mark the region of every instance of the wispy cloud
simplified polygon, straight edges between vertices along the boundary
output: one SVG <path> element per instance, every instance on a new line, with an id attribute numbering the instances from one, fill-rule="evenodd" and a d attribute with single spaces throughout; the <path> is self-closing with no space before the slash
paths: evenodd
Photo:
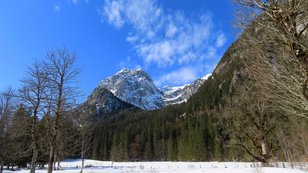
<path id="1" fill-rule="evenodd" d="M 186 72 L 190 75 L 186 79 L 191 79 L 196 78 L 199 74 L 192 75 L 191 71 L 184 67 L 194 64 L 207 63 L 206 61 L 217 57 L 217 50 L 226 43 L 226 38 L 223 32 L 215 28 L 211 13 L 207 12 L 196 17 L 192 18 L 179 11 L 174 11 L 170 10 L 166 11 L 160 6 L 158 4 L 156 0 L 106 0 L 102 12 L 103 20 L 119 29 L 121 29 L 124 25 L 128 25 L 132 27 L 132 31 L 127 36 L 126 41 L 132 44 L 133 48 L 138 57 L 142 58 L 145 66 L 155 66 L 162 69 L 175 65 L 180 72 Z M 165 76 L 158 80 L 158 83 L 163 83 L 167 77 Z M 169 76 L 170 76 L 175 73 L 170 73 Z M 184 80 L 184 82 L 189 80 Z"/>
<path id="2" fill-rule="evenodd" d="M 156 79 L 155 83 L 157 86 L 161 86 L 165 84 L 166 83 L 168 83 L 175 86 L 178 85 L 180 85 L 191 82 L 191 81 L 196 79 L 198 77 L 196 73 L 195 68 L 191 67 L 184 67 L 166 74 L 162 76 L 157 80 Z"/>
<path id="3" fill-rule="evenodd" d="M 107 0 L 104 9 L 104 13 L 106 14 L 107 20 L 108 20 L 111 25 L 112 23 L 115 27 L 119 28 L 123 26 L 125 22 L 123 18 L 122 17 L 122 12 L 124 9 L 124 2 L 122 1 L 115 1 Z"/>
<path id="4" fill-rule="evenodd" d="M 222 33 L 218 35 L 216 42 L 216 46 L 217 48 L 221 47 L 225 44 L 226 40 L 226 38 L 224 34 Z"/>
<path id="5" fill-rule="evenodd" d="M 56 10 L 56 12 L 60 11 L 60 7 L 57 5 L 56 4 L 53 8 L 55 12 Z"/>
<path id="6" fill-rule="evenodd" d="M 84 3 L 89 4 L 90 2 L 90 0 L 69 0 L 72 4 L 76 5 Z"/>
<path id="7" fill-rule="evenodd" d="M 76 5 L 78 4 L 79 0 L 72 0 L 72 3 Z"/>
<path id="8" fill-rule="evenodd" d="M 141 66 L 139 64 L 132 60 L 133 59 L 129 56 L 127 57 L 126 58 L 126 59 L 120 62 L 119 65 L 119 66 L 121 69 L 126 68 L 134 69 L 141 68 Z"/>

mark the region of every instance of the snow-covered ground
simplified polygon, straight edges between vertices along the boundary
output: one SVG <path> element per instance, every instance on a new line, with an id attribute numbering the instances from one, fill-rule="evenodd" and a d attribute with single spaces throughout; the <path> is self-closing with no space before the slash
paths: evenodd
<path id="1" fill-rule="evenodd" d="M 85 160 L 85 173 L 308 173 L 308 163 L 274 163 L 275 167 L 263 168 L 259 168 L 259 163 L 235 162 L 113 162 L 107 161 Z M 61 163 L 61 171 L 53 171 L 56 173 L 76 173 L 80 172 L 81 160 L 66 160 Z M 14 171 L 14 173 L 25 173 L 30 171 L 28 170 L 22 170 L 18 171 Z M 48 171 L 47 170 L 37 170 L 37 173 L 45 173 Z M 12 171 L 6 171 L 5 169 L 4 173 L 12 173 Z"/>

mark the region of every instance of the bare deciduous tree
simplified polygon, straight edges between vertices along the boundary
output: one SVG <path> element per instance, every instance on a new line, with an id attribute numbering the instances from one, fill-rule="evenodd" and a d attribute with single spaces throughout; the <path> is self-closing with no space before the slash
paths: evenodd
<path id="1" fill-rule="evenodd" d="M 246 26 L 245 30 L 240 37 L 240 40 L 234 44 L 237 51 L 238 62 L 240 63 L 241 67 L 237 73 L 240 77 L 236 75 L 232 78 L 239 80 L 236 90 L 237 94 L 232 97 L 226 112 L 231 117 L 227 118 L 229 121 L 230 132 L 233 136 L 233 143 L 239 146 L 247 153 L 255 159 L 264 163 L 268 162 L 274 152 L 279 148 L 284 152 L 287 159 L 291 157 L 292 151 L 287 140 L 280 140 L 279 145 L 275 145 L 274 138 L 278 139 L 277 136 L 285 134 L 286 129 L 274 130 L 281 118 L 288 119 L 295 117 L 303 117 L 308 118 L 308 103 L 305 95 L 303 92 L 303 82 L 306 77 L 301 64 L 290 51 L 289 46 L 286 42 L 285 38 L 276 27 L 276 23 L 264 14 L 260 14 L 260 16 Z M 301 137 L 303 142 L 305 140 Z"/>
<path id="2" fill-rule="evenodd" d="M 48 134 L 49 144 L 49 155 L 48 172 L 51 173 L 53 169 L 53 164 L 55 161 L 55 154 L 60 151 L 55 151 L 58 149 L 57 145 L 59 144 L 61 125 L 61 120 L 65 113 L 67 111 L 73 108 L 75 101 L 75 99 L 79 94 L 76 87 L 76 80 L 79 70 L 75 68 L 75 64 L 76 60 L 75 55 L 68 52 L 68 50 L 64 48 L 64 49 L 53 50 L 47 53 L 46 57 L 45 66 L 46 70 L 48 74 L 48 83 L 49 87 L 48 98 L 50 99 L 49 103 L 49 114 L 50 118 Z"/>
<path id="3" fill-rule="evenodd" d="M 227 107 L 225 116 L 224 116 L 227 123 L 227 129 L 232 138 L 231 144 L 239 147 L 242 149 L 255 160 L 259 161 L 265 166 L 269 164 L 269 160 L 277 149 L 273 136 L 274 131 L 278 117 L 274 113 L 270 111 L 270 105 L 269 101 L 266 96 L 264 96 L 262 92 L 255 91 L 255 88 L 247 88 L 244 86 L 242 86 L 238 94 L 229 101 Z"/>
<path id="4" fill-rule="evenodd" d="M 11 88 L 8 88 L 7 90 L 1 93 L 0 94 L 0 147 L 0 173 L 2 173 L 3 169 L 4 163 L 8 158 L 10 153 L 8 147 L 9 149 L 7 138 L 9 134 L 9 130 L 11 122 L 13 111 L 14 107 L 12 99 L 13 91 Z"/>
<path id="5" fill-rule="evenodd" d="M 288 85 L 280 85 L 280 87 L 286 87 L 290 88 L 289 85 L 298 87 L 300 83 L 300 88 L 292 88 L 292 92 L 299 89 L 301 96 L 298 95 L 299 92 L 293 93 L 293 97 L 299 96 L 301 101 L 301 105 L 305 105 L 305 111 L 298 115 L 308 117 L 307 109 L 308 95 L 308 42 L 307 44 L 308 13 L 307 9 L 308 5 L 308 1 L 304 0 L 234 0 L 243 10 L 242 16 L 255 14 L 254 15 L 240 19 L 241 23 L 248 24 L 245 20 L 257 17 L 259 21 L 259 28 L 262 27 L 269 32 L 273 32 L 277 35 L 279 39 L 286 47 L 289 53 L 285 56 L 278 56 L 282 59 L 275 59 L 278 61 L 284 61 L 289 67 L 284 67 L 285 69 L 292 68 L 297 68 L 296 73 L 290 73 L 289 76 L 285 76 L 285 74 L 281 73 L 280 78 L 289 78 Z M 281 103 L 281 105 L 287 109 L 291 108 L 290 107 L 289 103 Z M 302 75 L 302 78 L 293 79 L 291 75 Z M 264 23 L 264 21 L 270 21 L 270 25 Z M 288 88 L 279 88 L 285 90 Z M 297 110 L 295 108 L 291 110 Z"/>
<path id="6" fill-rule="evenodd" d="M 80 111 L 76 111 L 75 114 L 74 122 L 77 127 L 80 134 L 81 154 L 81 160 L 82 162 L 81 169 L 80 173 L 83 173 L 84 166 L 84 162 L 86 157 L 86 155 L 89 151 L 92 145 L 92 137 L 94 129 L 93 124 L 91 119 L 92 115 L 88 110 L 86 110 L 82 107 L 79 108 L 81 109 Z"/>
<path id="7" fill-rule="evenodd" d="M 242 57 L 243 66 L 248 78 L 254 80 L 253 85 L 265 92 L 267 97 L 271 102 L 271 109 L 282 112 L 288 115 L 293 115 L 308 118 L 308 102 L 302 92 L 302 83 L 305 79 L 305 76 L 302 72 L 302 70 L 296 59 L 290 58 L 290 54 L 279 33 L 272 30 L 268 30 L 267 28 L 260 27 L 254 25 L 255 28 L 250 29 L 241 35 L 241 41 L 237 45 L 238 52 L 241 52 L 240 57 Z M 263 22 L 264 25 L 271 25 L 271 22 L 267 23 Z"/>
<path id="8" fill-rule="evenodd" d="M 31 171 L 29 172 L 34 173 L 35 173 L 36 165 L 38 154 L 38 150 L 39 146 L 38 141 L 40 137 L 38 135 L 37 129 L 39 118 L 39 116 L 42 116 L 42 112 L 44 108 L 43 103 L 44 95 L 46 91 L 46 75 L 45 71 L 44 66 L 41 62 L 36 61 L 26 72 L 26 77 L 23 79 L 21 81 L 23 85 L 21 89 L 19 89 L 19 92 L 18 97 L 25 105 L 31 109 L 32 122 L 31 133 L 32 142 L 31 146 L 32 152 L 32 159 L 30 167 Z"/>
<path id="9" fill-rule="evenodd" d="M 15 166 L 22 167 L 20 166 L 25 166 L 28 162 L 32 155 L 31 146 L 31 135 L 32 123 L 32 119 L 29 112 L 26 109 L 24 105 L 20 104 L 18 105 L 14 113 L 12 118 L 12 122 L 10 126 L 8 139 L 11 147 L 10 148 L 10 163 L 13 170 L 14 166 Z"/>

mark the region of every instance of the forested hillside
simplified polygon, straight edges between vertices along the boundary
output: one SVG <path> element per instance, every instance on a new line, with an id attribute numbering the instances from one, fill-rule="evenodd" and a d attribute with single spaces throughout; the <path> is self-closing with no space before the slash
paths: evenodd
<path id="1" fill-rule="evenodd" d="M 247 26 L 236 42 L 233 43 L 224 55 L 211 76 L 195 94 L 185 103 L 178 105 L 170 106 L 160 110 L 135 113 L 131 115 L 127 114 L 119 115 L 127 118 L 123 120 L 118 120 L 111 124 L 107 122 L 100 122 L 96 127 L 93 143 L 92 157 L 95 159 L 123 161 L 130 160 L 182 160 L 199 161 L 203 160 L 236 161 L 240 160 L 244 161 L 257 160 L 265 163 L 271 160 L 300 160 L 307 156 L 308 129 L 307 114 L 307 101 L 305 97 L 305 86 L 303 82 L 307 76 L 303 72 L 306 66 L 296 59 L 306 55 L 292 55 L 292 44 L 287 44 L 286 37 L 280 29 L 280 24 L 276 23 L 279 18 L 273 20 L 265 14 L 260 16 Z M 307 45 L 307 33 L 303 31 L 295 44 Z"/>
<path id="2" fill-rule="evenodd" d="M 181 100 L 181 104 L 164 105 L 162 94 L 154 85 L 152 79 L 141 70 L 131 71 L 127 69 L 119 73 L 120 77 L 108 78 L 80 105 L 75 104 L 79 93 L 75 84 L 79 70 L 75 68 L 75 55 L 64 48 L 50 51 L 42 61 L 35 62 L 27 71 L 22 83 L 22 87 L 15 91 L 11 88 L 0 94 L 0 158 L 1 170 L 5 164 L 11 168 L 29 165 L 33 173 L 38 165 L 43 168 L 48 162 L 48 172 L 51 173 L 57 162 L 67 158 L 73 158 L 120 161 L 259 161 L 266 166 L 271 161 L 305 161 L 308 157 L 308 34 L 307 14 L 308 1 L 260 1 L 238 0 L 244 9 L 242 13 L 250 13 L 241 23 L 245 28 L 239 35 L 237 40 L 228 48 L 215 68 L 212 74 L 186 102 Z M 142 75 L 131 80 L 122 76 L 130 73 Z M 146 106 L 151 98 L 160 100 L 150 107 Z M 129 88 L 133 88 L 137 92 L 131 94 Z M 139 86 L 139 81 L 144 81 L 146 85 Z M 150 97 L 144 99 L 138 98 L 146 95 Z M 120 99 L 117 94 L 128 100 Z M 140 107 L 135 103 L 143 103 Z"/>

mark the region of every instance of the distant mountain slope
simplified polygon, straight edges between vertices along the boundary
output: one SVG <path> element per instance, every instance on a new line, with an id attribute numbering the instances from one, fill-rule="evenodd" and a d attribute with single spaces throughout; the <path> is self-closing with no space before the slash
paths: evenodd
<path id="1" fill-rule="evenodd" d="M 112 94 L 109 90 L 102 88 L 96 88 L 84 103 L 83 103 L 81 108 L 84 109 L 90 109 L 93 113 L 98 115 L 109 114 L 114 114 L 122 110 L 133 108 L 135 108 L 136 107 L 132 105 L 124 101 L 123 101 Z"/>
<path id="2" fill-rule="evenodd" d="M 305 134 L 308 128 L 307 122 L 293 115 L 287 116 L 284 111 L 279 111 L 273 102 L 263 101 L 280 88 L 272 87 L 270 92 L 260 95 L 263 90 L 264 79 L 250 75 L 256 70 L 249 62 L 256 61 L 259 54 L 268 58 L 261 66 L 265 64 L 275 67 L 280 57 L 290 53 L 277 34 L 267 31 L 268 21 L 257 21 L 251 24 L 226 51 L 210 77 L 202 83 L 194 94 L 185 101 L 181 97 L 185 88 L 189 88 L 190 85 L 179 87 L 167 87 L 163 88 L 165 103 L 171 105 L 155 111 L 143 111 L 126 114 L 124 119 L 112 123 L 103 122 L 98 126 L 95 136 L 95 142 L 93 146 L 93 158 L 105 160 L 125 161 L 129 160 L 136 161 L 140 160 L 197 161 L 251 161 L 252 157 L 242 146 L 248 147 L 248 152 L 262 152 L 260 145 L 260 141 L 255 142 L 255 137 L 259 138 L 259 130 L 272 129 L 266 132 L 268 140 L 273 147 L 272 157 L 273 161 L 282 161 L 292 159 L 301 161 L 305 147 L 300 143 L 307 143 L 307 138 L 303 139 L 299 134 Z M 254 44 L 247 44 L 247 41 L 253 41 L 263 47 L 256 53 Z M 287 77 L 295 75 L 289 75 L 292 69 L 290 65 L 286 64 L 289 70 L 283 74 Z M 275 68 L 268 68 L 269 72 L 274 71 L 277 75 Z M 263 122 L 267 122 L 268 127 L 262 127 Z M 260 71 L 265 75 L 271 74 Z M 259 149 L 253 148 L 257 144 Z M 290 156 L 285 153 L 290 151 Z M 274 41 L 267 38 L 275 38 Z M 273 112 L 271 108 L 277 109 Z M 289 85 L 293 86 L 291 81 Z"/>
<path id="3" fill-rule="evenodd" d="M 151 110 L 158 109 L 162 108 L 167 105 L 178 104 L 185 102 L 189 99 L 189 97 L 195 93 L 208 77 L 210 75 L 206 75 L 205 77 L 196 80 L 190 84 L 187 84 L 183 86 L 172 87 L 166 86 L 159 90 L 154 84 L 150 76 L 146 72 L 139 68 L 135 70 L 127 69 L 125 68 L 114 75 L 103 80 L 101 82 L 98 88 L 103 88 L 107 89 L 120 99 L 129 103 L 144 110 Z"/>
<path id="4" fill-rule="evenodd" d="M 209 74 L 200 79 L 198 79 L 194 81 L 190 84 L 187 84 L 182 86 L 172 87 L 166 86 L 161 89 L 164 93 L 164 101 L 166 105 L 168 105 L 179 104 L 187 101 L 191 96 L 197 92 L 200 87 L 211 75 L 212 74 Z"/>
<path id="5" fill-rule="evenodd" d="M 116 96 L 122 100 L 132 104 L 133 105 L 145 110 L 150 110 L 162 108 L 165 104 L 163 100 L 163 93 L 159 90 L 157 88 L 154 84 L 151 78 L 147 73 L 140 69 L 133 70 L 127 69 L 123 69 L 112 76 L 105 79 L 100 82 L 99 88 L 106 88 Z"/>

